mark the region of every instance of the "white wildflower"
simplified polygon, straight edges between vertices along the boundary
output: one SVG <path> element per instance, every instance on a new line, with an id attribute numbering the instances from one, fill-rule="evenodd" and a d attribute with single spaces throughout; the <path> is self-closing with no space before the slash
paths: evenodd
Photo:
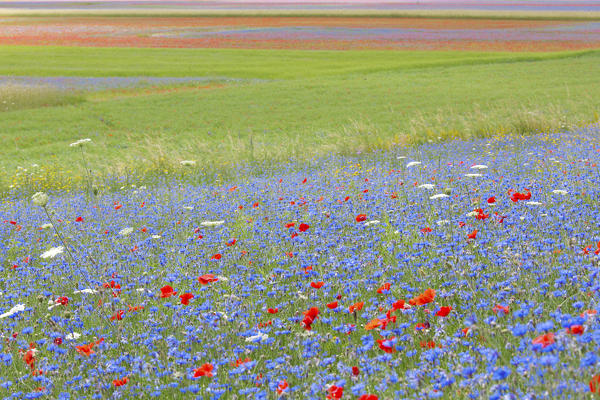
<path id="1" fill-rule="evenodd" d="M 53 227 L 54 226 L 50 223 L 46 223 L 42 225 L 41 224 L 40 229 L 49 229 Z"/>
<path id="2" fill-rule="evenodd" d="M 82 336 L 80 335 L 82 334 L 75 332 L 74 332 L 67 334 L 65 337 L 65 339 L 70 340 L 75 340 Z"/>
<path id="3" fill-rule="evenodd" d="M 473 217 L 479 215 L 479 212 L 477 211 L 472 211 L 468 213 L 465 215 L 468 217 Z"/>
<path id="4" fill-rule="evenodd" d="M 70 147 L 80 147 L 87 143 L 90 143 L 92 140 L 90 138 L 86 138 L 84 139 L 80 139 L 75 142 L 70 144 Z"/>
<path id="5" fill-rule="evenodd" d="M 425 190 L 430 190 L 434 189 L 435 185 L 433 184 L 421 184 L 423 185 L 419 185 L 418 188 L 427 189 Z"/>
<path id="6" fill-rule="evenodd" d="M 542 203 L 541 202 L 533 201 L 529 201 L 525 204 L 529 205 L 538 206 L 538 205 L 542 205 Z"/>
<path id="7" fill-rule="evenodd" d="M 194 207 L 192 206 L 183 206 L 184 209 L 189 210 L 193 210 Z"/>
<path id="8" fill-rule="evenodd" d="M 0 319 L 6 318 L 16 314 L 25 310 L 25 305 L 23 304 L 17 304 L 8 311 L 2 314 L 0 314 Z"/>
<path id="9" fill-rule="evenodd" d="M 450 197 L 448 195 L 443 193 L 439 193 L 429 197 L 433 200 L 437 199 L 446 198 Z"/>
<path id="10" fill-rule="evenodd" d="M 133 232 L 133 228 L 131 227 L 126 227 L 119 231 L 118 234 L 122 236 L 126 236 L 132 233 Z"/>
<path id="11" fill-rule="evenodd" d="M 564 190 L 556 189 L 557 190 L 553 190 L 552 193 L 555 194 L 563 195 L 563 196 L 568 194 L 568 191 Z"/>
<path id="12" fill-rule="evenodd" d="M 183 166 L 194 166 L 196 165 L 196 161 L 194 160 L 182 160 L 181 162 L 180 160 L 180 165 Z"/>
<path id="13" fill-rule="evenodd" d="M 407 169 L 408 168 L 410 168 L 410 167 L 422 164 L 421 162 L 417 161 L 412 161 L 406 164 Z"/>
<path id="14" fill-rule="evenodd" d="M 473 169 L 488 169 L 488 166 L 486 165 L 480 164 L 476 164 L 478 165 L 474 165 L 469 168 Z"/>
<path id="15" fill-rule="evenodd" d="M 224 219 L 219 221 L 205 221 L 201 223 L 200 222 L 200 226 L 205 227 L 212 227 L 219 226 L 225 223 Z"/>
<path id="16" fill-rule="evenodd" d="M 64 252 L 64 246 L 57 246 L 59 247 L 54 247 L 41 254 L 40 257 L 45 259 L 46 258 L 54 258 L 55 256 Z"/>
<path id="17" fill-rule="evenodd" d="M 439 226 L 445 225 L 450 223 L 450 221 L 448 220 L 440 220 L 435 223 Z"/>
<path id="18" fill-rule="evenodd" d="M 85 288 L 87 289 L 77 290 L 72 293 L 77 294 L 93 294 L 98 293 L 98 291 L 94 289 L 89 288 Z"/>
<path id="19" fill-rule="evenodd" d="M 363 224 L 363 226 L 367 226 L 379 224 L 381 222 L 378 220 L 370 220 L 372 221 L 368 221 Z"/>
<path id="20" fill-rule="evenodd" d="M 298 298 L 303 300 L 307 300 L 308 298 L 300 292 L 298 292 L 297 295 Z"/>
<path id="21" fill-rule="evenodd" d="M 468 173 L 470 174 L 465 174 L 466 177 L 481 177 L 484 175 L 477 173 Z"/>
<path id="22" fill-rule="evenodd" d="M 397 156 L 398 161 L 399 160 L 407 158 L 404 156 Z"/>
<path id="23" fill-rule="evenodd" d="M 48 201 L 48 196 L 46 193 L 42 192 L 37 192 L 32 196 L 32 200 L 34 204 L 41 207 L 45 207 L 47 205 Z"/>
<path id="24" fill-rule="evenodd" d="M 248 342 L 256 343 L 257 342 L 262 342 L 266 340 L 269 336 L 267 334 L 261 333 L 256 334 L 258 335 L 251 336 L 246 338 L 245 341 Z"/>
<path id="25" fill-rule="evenodd" d="M 151 238 L 155 239 L 159 239 L 162 237 L 159 235 L 152 235 Z"/>

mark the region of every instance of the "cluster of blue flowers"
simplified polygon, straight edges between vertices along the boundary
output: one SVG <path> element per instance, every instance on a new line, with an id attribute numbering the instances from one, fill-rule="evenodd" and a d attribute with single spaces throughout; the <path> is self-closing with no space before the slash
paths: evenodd
<path id="1" fill-rule="evenodd" d="M 475 398 L 509 399 L 579 397 L 600 391 L 599 362 L 600 326 L 597 318 L 600 263 L 600 228 L 598 224 L 600 169 L 599 127 L 593 126 L 569 133 L 436 143 L 354 157 L 333 157 L 308 166 L 285 165 L 258 176 L 223 185 L 178 184 L 133 188 L 95 197 L 73 195 L 51 196 L 45 210 L 28 199 L 5 199 L 0 206 L 0 267 L 0 395 L 6 398 L 74 398 L 141 397 L 372 399 Z"/>

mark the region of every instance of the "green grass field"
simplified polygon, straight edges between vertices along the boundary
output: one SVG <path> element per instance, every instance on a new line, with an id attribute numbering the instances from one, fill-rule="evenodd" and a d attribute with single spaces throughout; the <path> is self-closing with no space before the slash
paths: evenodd
<path id="1" fill-rule="evenodd" d="M 67 48 L 55 47 L 1 47 L 0 75 L 60 76 L 178 76 L 243 78 L 251 80 L 199 88 L 183 87 L 167 91 L 114 91 L 88 94 L 73 104 L 15 110 L 1 113 L 0 122 L 0 145 L 2 149 L 2 187 L 25 185 L 22 175 L 15 177 L 16 169 L 36 163 L 45 169 L 37 178 L 40 186 L 80 174 L 77 166 L 73 166 L 68 144 L 82 137 L 90 137 L 95 145 L 88 147 L 90 165 L 98 176 L 113 172 L 135 171 L 138 178 L 176 169 L 181 159 L 194 159 L 206 171 L 226 172 L 240 163 L 253 162 L 268 163 L 292 159 L 307 160 L 315 156 L 387 148 L 396 143 L 413 143 L 441 137 L 468 137 L 487 136 L 502 132 L 526 133 L 543 130 L 557 130 L 596 121 L 600 111 L 600 52 L 537 54 L 452 52 L 300 51 L 259 50 Z"/>

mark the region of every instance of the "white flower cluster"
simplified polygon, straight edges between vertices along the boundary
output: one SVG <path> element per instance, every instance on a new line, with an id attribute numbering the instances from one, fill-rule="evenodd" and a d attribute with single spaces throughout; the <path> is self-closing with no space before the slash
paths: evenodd
<path id="1" fill-rule="evenodd" d="M 80 139 L 75 142 L 72 143 L 68 146 L 73 147 L 82 147 L 84 144 L 89 143 L 92 141 L 90 138 L 86 138 L 84 139 Z"/>

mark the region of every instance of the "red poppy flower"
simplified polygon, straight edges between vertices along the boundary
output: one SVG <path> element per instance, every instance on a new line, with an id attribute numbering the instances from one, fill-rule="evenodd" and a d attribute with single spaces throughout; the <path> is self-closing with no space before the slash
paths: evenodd
<path id="1" fill-rule="evenodd" d="M 395 310 L 404 309 L 405 307 L 405 300 L 401 299 L 394 303 L 393 303 L 392 307 L 395 312 Z"/>
<path id="2" fill-rule="evenodd" d="M 232 239 L 228 242 L 225 244 L 228 246 L 232 246 L 236 244 L 237 240 L 235 239 L 236 238 Z"/>
<path id="3" fill-rule="evenodd" d="M 364 394 L 357 399 L 360 400 L 378 400 L 378 397 L 376 395 L 370 394 Z"/>
<path id="4" fill-rule="evenodd" d="M 360 370 L 357 366 L 353 366 L 352 369 L 352 373 L 354 376 L 358 376 L 360 374 Z"/>
<path id="5" fill-rule="evenodd" d="M 295 226 L 295 223 L 293 222 L 289 222 L 291 223 L 287 223 L 285 226 L 286 228 L 290 228 Z"/>
<path id="6" fill-rule="evenodd" d="M 472 239 L 472 240 L 476 239 L 477 234 L 478 232 L 476 228 L 475 230 L 474 230 L 469 234 L 467 235 L 468 239 Z"/>
<path id="7" fill-rule="evenodd" d="M 409 299 L 409 304 L 414 305 L 422 305 L 430 303 L 434 300 L 435 296 L 435 290 L 430 288 L 428 288 L 421 294 L 414 298 L 410 300 Z"/>
<path id="8" fill-rule="evenodd" d="M 344 202 L 347 202 L 350 198 L 350 196 L 346 196 L 344 199 Z"/>
<path id="9" fill-rule="evenodd" d="M 554 335 L 553 331 L 548 333 L 537 337 L 537 338 L 533 339 L 532 343 L 535 345 L 541 345 L 542 348 L 544 348 L 551 345 L 551 344 L 555 343 Z"/>
<path id="10" fill-rule="evenodd" d="M 58 337 L 54 339 L 54 344 L 59 345 L 61 345 L 63 341 L 64 340 L 60 337 Z"/>
<path id="11" fill-rule="evenodd" d="M 600 393 L 600 374 L 593 376 L 589 383 L 590 391 L 593 393 Z"/>
<path id="12" fill-rule="evenodd" d="M 426 228 L 422 228 L 421 231 L 423 233 L 427 233 L 432 232 L 432 229 L 429 227 L 424 227 Z"/>
<path id="13" fill-rule="evenodd" d="M 160 289 L 161 291 L 161 298 L 167 298 L 175 295 L 178 293 L 175 291 L 173 291 L 173 289 L 171 286 L 167 285 Z"/>
<path id="14" fill-rule="evenodd" d="M 121 321 L 122 320 L 125 313 L 125 311 L 123 310 L 119 310 L 113 314 L 110 319 L 113 320 Z"/>
<path id="15" fill-rule="evenodd" d="M 566 328 L 566 332 L 569 334 L 576 335 L 581 335 L 584 333 L 585 329 L 582 325 L 572 325 L 568 328 Z"/>
<path id="16" fill-rule="evenodd" d="M 327 306 L 329 309 L 333 309 L 337 308 L 338 304 L 338 303 L 336 300 L 335 302 L 329 303 L 328 302 Z"/>
<path id="17" fill-rule="evenodd" d="M 340 387 L 333 385 L 328 389 L 329 394 L 327 395 L 327 399 L 339 399 L 342 397 L 343 393 L 343 387 Z"/>
<path id="18" fill-rule="evenodd" d="M 302 223 L 300 224 L 298 230 L 299 228 L 300 232 L 304 232 L 308 230 L 311 227 L 308 224 Z"/>
<path id="19" fill-rule="evenodd" d="M 205 363 L 207 364 L 203 364 L 200 368 L 194 370 L 194 374 L 193 377 L 196 378 L 201 376 L 212 377 L 213 375 L 212 370 L 213 372 L 213 365 L 209 363 Z"/>
<path id="20" fill-rule="evenodd" d="M 85 220 L 80 216 L 76 218 L 75 221 L 76 222 L 82 222 Z"/>
<path id="21" fill-rule="evenodd" d="M 56 299 L 56 303 L 63 305 L 67 305 L 69 301 L 68 297 L 62 296 Z"/>
<path id="22" fill-rule="evenodd" d="M 280 311 L 279 310 L 278 308 L 268 308 L 267 311 L 268 313 L 272 314 L 276 314 Z"/>
<path id="23" fill-rule="evenodd" d="M 223 256 L 219 253 L 215 254 L 211 257 L 211 260 L 220 260 L 222 257 Z"/>
<path id="24" fill-rule="evenodd" d="M 388 339 L 382 338 L 384 339 L 378 339 L 377 342 L 380 349 L 387 353 L 394 353 L 396 350 L 393 345 L 393 340 L 396 337 L 392 337 Z"/>
<path id="25" fill-rule="evenodd" d="M 496 314 L 499 312 L 501 312 L 505 314 L 508 314 L 509 312 L 509 307 L 503 306 L 498 304 L 493 307 L 492 311 Z"/>
<path id="26" fill-rule="evenodd" d="M 303 313 L 305 317 L 304 318 L 301 322 L 306 330 L 311 330 L 311 326 L 315 319 L 317 318 L 319 311 L 317 307 L 313 307 L 308 310 L 304 312 Z"/>
<path id="27" fill-rule="evenodd" d="M 113 380 L 113 385 L 116 387 L 122 386 L 128 383 L 129 379 L 127 376 L 120 379 L 117 379 Z"/>
<path id="28" fill-rule="evenodd" d="M 379 327 L 382 325 L 383 321 L 377 318 L 376 318 L 365 325 L 365 330 L 371 330 Z"/>
<path id="29" fill-rule="evenodd" d="M 356 216 L 356 222 L 362 222 L 366 220 L 366 215 L 364 214 L 360 214 Z"/>
<path id="30" fill-rule="evenodd" d="M 185 293 L 179 296 L 181 300 L 181 304 L 185 305 L 189 305 L 189 303 L 190 299 L 194 298 L 194 295 L 190 293 Z"/>
<path id="31" fill-rule="evenodd" d="M 490 204 L 494 204 L 496 201 L 495 197 L 493 195 L 491 198 L 490 196 L 487 200 L 487 203 Z"/>
<path id="32" fill-rule="evenodd" d="M 209 283 L 215 282 L 219 279 L 212 274 L 205 274 L 199 277 L 198 276 L 198 280 L 202 285 L 206 285 Z"/>
<path id="33" fill-rule="evenodd" d="M 387 282 L 386 281 L 378 290 L 377 288 L 377 293 L 380 294 L 381 294 L 385 291 L 389 291 L 391 287 L 391 283 Z"/>
<path id="34" fill-rule="evenodd" d="M 364 302 L 357 302 L 349 307 L 349 312 L 352 313 L 358 310 L 358 311 L 362 310 L 363 306 L 364 306 Z"/>
<path id="35" fill-rule="evenodd" d="M 280 395 L 284 393 L 287 389 L 289 386 L 286 380 L 282 380 L 278 385 L 277 389 L 277 393 Z"/>
<path id="36" fill-rule="evenodd" d="M 440 309 L 435 315 L 441 317 L 445 317 L 452 311 L 452 307 L 448 306 L 442 306 Z"/>
<path id="37" fill-rule="evenodd" d="M 325 283 L 321 281 L 319 282 L 311 282 L 310 286 L 316 289 L 320 289 L 324 284 Z"/>

